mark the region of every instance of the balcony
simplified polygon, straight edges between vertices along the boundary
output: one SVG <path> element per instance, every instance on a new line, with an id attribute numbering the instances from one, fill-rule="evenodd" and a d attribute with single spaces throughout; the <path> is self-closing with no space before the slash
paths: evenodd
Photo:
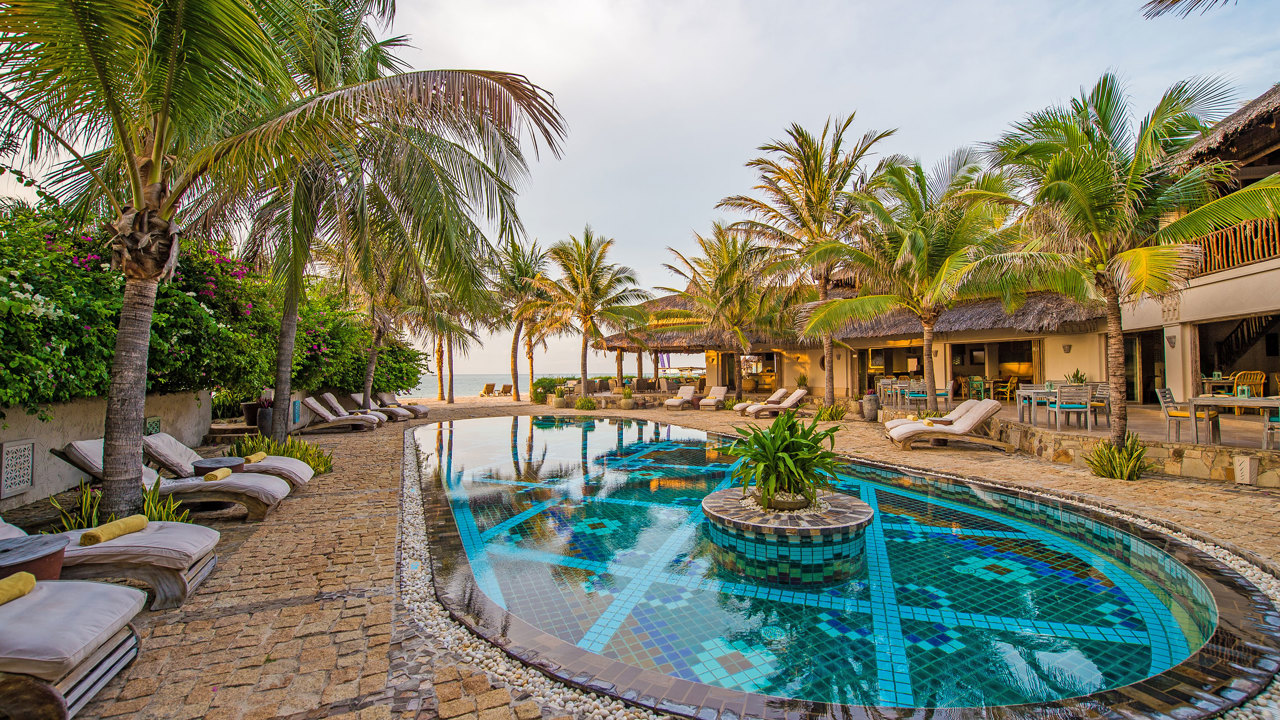
<path id="1" fill-rule="evenodd" d="M 1245 222 L 1203 237 L 1195 242 L 1204 250 L 1204 261 L 1197 276 L 1201 276 L 1274 258 L 1280 258 L 1280 220 L 1269 219 Z"/>

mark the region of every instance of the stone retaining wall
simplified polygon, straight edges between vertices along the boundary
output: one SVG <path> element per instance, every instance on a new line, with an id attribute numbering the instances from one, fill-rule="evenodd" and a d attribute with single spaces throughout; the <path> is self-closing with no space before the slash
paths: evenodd
<path id="1" fill-rule="evenodd" d="M 1161 442 L 1144 440 L 1143 444 L 1148 448 L 1147 459 L 1157 464 L 1157 471 L 1166 475 L 1232 483 L 1236 482 L 1236 458 L 1257 458 L 1256 485 L 1262 487 L 1280 487 L 1280 452 L 1242 447 Z M 992 421 L 994 437 L 1017 447 L 1020 452 L 1053 462 L 1085 467 L 1084 457 L 1104 438 L 1054 430 L 995 417 Z M 880 409 L 880 421 L 908 416 L 908 410 Z"/>

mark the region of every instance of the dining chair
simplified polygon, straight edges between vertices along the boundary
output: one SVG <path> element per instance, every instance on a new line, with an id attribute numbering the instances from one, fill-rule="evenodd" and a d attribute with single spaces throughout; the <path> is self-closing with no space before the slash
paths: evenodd
<path id="1" fill-rule="evenodd" d="M 1094 383 L 1090 403 L 1090 410 L 1092 415 L 1093 424 L 1097 424 L 1098 414 L 1105 415 L 1107 427 L 1111 428 L 1111 418 L 1110 387 L 1108 383 Z"/>
<path id="2" fill-rule="evenodd" d="M 1181 409 L 1187 403 L 1177 403 L 1170 388 L 1158 388 L 1156 392 L 1166 423 L 1166 441 L 1180 441 L 1181 422 L 1185 420 L 1191 420 L 1189 409 Z M 1220 419 L 1218 411 L 1211 409 L 1196 412 L 1194 421 L 1204 420 L 1208 429 L 1211 443 L 1221 443 Z M 1169 437 L 1172 429 L 1173 438 Z"/>
<path id="3" fill-rule="evenodd" d="M 1061 431 L 1063 415 L 1067 417 L 1069 426 L 1071 415 L 1076 415 L 1082 419 L 1088 430 L 1092 431 L 1092 422 L 1090 412 L 1091 389 L 1084 385 L 1065 385 L 1057 387 L 1055 398 L 1047 403 L 1048 413 L 1053 416 L 1057 430 Z"/>

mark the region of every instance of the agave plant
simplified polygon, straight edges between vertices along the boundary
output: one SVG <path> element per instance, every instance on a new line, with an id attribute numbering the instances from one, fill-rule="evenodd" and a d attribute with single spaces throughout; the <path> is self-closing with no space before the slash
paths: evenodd
<path id="1" fill-rule="evenodd" d="M 818 490 L 830 488 L 839 457 L 833 450 L 836 427 L 818 430 L 817 419 L 806 425 L 798 421 L 794 413 L 782 413 L 768 428 L 753 427 L 736 429 L 742 437 L 730 447 L 729 453 L 743 459 L 733 470 L 733 479 L 741 484 L 746 497 L 754 485 L 761 506 L 767 510 L 779 493 L 803 496 L 810 504 L 816 501 Z"/>
<path id="2" fill-rule="evenodd" d="M 1132 481 L 1138 480 L 1144 472 L 1155 470 L 1155 465 L 1145 460 L 1146 449 L 1134 433 L 1128 433 L 1123 443 L 1116 444 L 1108 440 L 1098 443 L 1085 458 L 1086 463 L 1093 473 L 1099 477 Z"/>

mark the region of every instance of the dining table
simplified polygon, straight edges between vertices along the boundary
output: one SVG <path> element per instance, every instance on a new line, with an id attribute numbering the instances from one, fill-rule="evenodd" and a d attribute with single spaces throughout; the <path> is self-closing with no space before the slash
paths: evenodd
<path id="1" fill-rule="evenodd" d="M 1206 410 L 1225 407 L 1238 408 L 1249 408 L 1267 410 L 1275 410 L 1275 414 L 1280 414 L 1280 396 L 1258 397 L 1243 397 L 1224 395 L 1201 395 L 1190 399 L 1189 404 L 1189 410 L 1192 417 L 1196 417 L 1196 412 L 1202 408 Z M 1199 444 L 1200 440 L 1199 422 L 1192 422 L 1194 443 Z"/>
<path id="2" fill-rule="evenodd" d="M 1022 423 L 1024 416 L 1024 403 L 1029 411 L 1031 425 L 1035 427 L 1035 410 L 1040 400 L 1047 401 L 1057 397 L 1057 389 L 1036 389 L 1019 387 L 1015 392 L 1018 405 L 1018 420 Z"/>
<path id="3" fill-rule="evenodd" d="M 1234 391 L 1234 379 L 1222 377 L 1201 377 L 1202 395 L 1211 395 L 1215 393 L 1215 389 L 1219 387 L 1225 388 L 1229 392 Z"/>

